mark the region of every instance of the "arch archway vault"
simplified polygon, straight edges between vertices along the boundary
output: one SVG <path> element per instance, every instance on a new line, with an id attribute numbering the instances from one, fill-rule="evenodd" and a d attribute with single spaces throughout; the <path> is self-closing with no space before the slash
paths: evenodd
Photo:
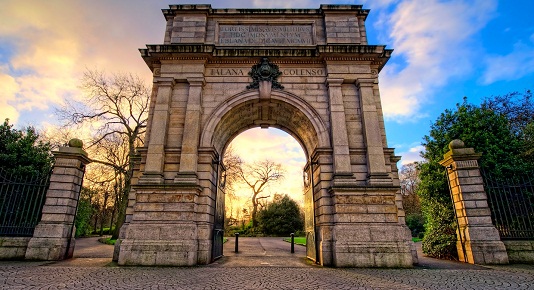
<path id="1" fill-rule="evenodd" d="M 154 74 L 154 83 L 145 143 L 139 151 L 126 217 L 116 248 L 115 258 L 120 265 L 185 265 L 208 264 L 218 257 L 223 192 L 221 182 L 221 155 L 228 142 L 240 132 L 253 127 L 277 127 L 293 135 L 302 145 L 309 161 L 304 169 L 312 181 L 306 187 L 314 223 L 310 233 L 316 250 L 315 259 L 322 265 L 342 267 L 411 267 L 417 260 L 409 229 L 405 225 L 396 164 L 399 159 L 387 145 L 378 85 L 378 74 L 393 52 L 382 46 L 368 45 L 365 35 L 365 19 L 369 11 L 358 5 L 321 5 L 320 9 L 212 9 L 210 5 L 172 5 L 163 11 L 167 22 L 164 44 L 152 45 L 140 50 L 143 58 Z"/>

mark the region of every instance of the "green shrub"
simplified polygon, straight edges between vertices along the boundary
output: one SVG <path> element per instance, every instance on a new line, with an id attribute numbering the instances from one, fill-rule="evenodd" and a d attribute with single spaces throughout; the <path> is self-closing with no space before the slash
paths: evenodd
<path id="1" fill-rule="evenodd" d="M 93 209 L 91 204 L 88 200 L 84 199 L 80 199 L 78 205 L 77 213 L 75 218 L 75 222 L 76 230 L 75 237 L 79 237 L 86 236 L 90 235 L 91 231 L 91 227 L 90 222 Z"/>
<path id="2" fill-rule="evenodd" d="M 425 207 L 427 220 L 424 237 L 422 241 L 422 249 L 425 254 L 431 257 L 454 260 L 456 260 L 458 256 L 456 245 L 456 225 L 453 213 L 452 206 L 438 202 L 426 201 L 428 203 Z"/>
<path id="3" fill-rule="evenodd" d="M 425 221 L 424 216 L 420 213 L 414 213 L 410 214 L 406 214 L 406 224 L 410 230 L 412 235 L 412 237 L 419 237 L 420 234 L 424 232 L 424 227 Z"/>
<path id="4" fill-rule="evenodd" d="M 304 226 L 304 219 L 299 207 L 298 204 L 287 195 L 285 195 L 280 199 L 272 202 L 259 212 L 258 217 L 258 224 L 261 232 L 266 235 L 271 236 L 289 236 L 290 233 L 295 233 L 298 231 L 302 231 Z"/>

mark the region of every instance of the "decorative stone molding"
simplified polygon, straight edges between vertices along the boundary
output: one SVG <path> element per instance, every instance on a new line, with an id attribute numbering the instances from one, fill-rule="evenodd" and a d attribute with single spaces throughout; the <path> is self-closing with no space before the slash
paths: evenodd
<path id="1" fill-rule="evenodd" d="M 274 89 L 285 89 L 279 82 L 278 84 L 277 78 L 282 74 L 279 70 L 278 66 L 272 63 L 266 58 L 262 58 L 260 62 L 252 67 L 250 72 L 248 74 L 253 80 L 251 84 L 247 86 L 247 89 L 259 89 L 260 85 L 260 82 L 266 81 L 271 83 L 271 87 Z"/>

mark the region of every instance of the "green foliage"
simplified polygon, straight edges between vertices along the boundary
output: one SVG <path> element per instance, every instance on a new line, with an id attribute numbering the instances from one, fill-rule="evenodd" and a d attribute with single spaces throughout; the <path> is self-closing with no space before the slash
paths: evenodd
<path id="1" fill-rule="evenodd" d="M 80 199 L 78 205 L 77 213 L 75 218 L 75 222 L 76 230 L 75 237 L 79 237 L 86 236 L 90 235 L 91 231 L 91 227 L 90 223 L 93 212 L 93 208 L 89 200 L 85 199 Z"/>
<path id="2" fill-rule="evenodd" d="M 23 130 L 14 129 L 9 123 L 8 118 L 0 126 L 0 167 L 11 173 L 20 174 L 33 174 L 47 172 L 51 169 L 53 161 L 50 151 L 50 143 L 39 141 L 39 135 L 33 127 L 28 127 Z"/>
<path id="3" fill-rule="evenodd" d="M 410 214 L 406 214 L 406 224 L 411 231 L 412 237 L 417 237 L 422 233 L 424 233 L 424 229 L 425 219 L 422 213 L 414 213 Z"/>
<path id="4" fill-rule="evenodd" d="M 287 236 L 290 234 L 303 229 L 304 223 L 304 218 L 297 203 L 286 195 L 285 195 L 280 199 L 276 200 L 268 205 L 258 213 L 258 222 L 260 230 L 266 235 L 281 236 Z"/>
<path id="5" fill-rule="evenodd" d="M 233 236 L 236 234 L 234 233 L 239 233 L 240 236 L 248 237 L 252 237 L 257 236 L 257 234 L 254 230 L 253 226 L 252 225 L 252 220 L 248 220 L 250 221 L 248 223 L 241 226 L 232 226 L 230 227 L 225 229 L 225 235 L 229 236 Z"/>
<path id="6" fill-rule="evenodd" d="M 426 219 L 425 234 L 423 241 L 423 252 L 434 257 L 453 258 L 457 257 L 456 248 L 456 226 L 452 203 L 444 168 L 439 163 L 448 150 L 448 144 L 455 139 L 461 139 L 469 147 L 473 147 L 475 151 L 483 154 L 479 162 L 481 169 L 499 177 L 506 177 L 532 168 L 532 163 L 527 162 L 522 156 L 524 144 L 521 138 L 512 128 L 512 123 L 507 114 L 499 111 L 496 103 L 491 108 L 487 102 L 481 106 L 469 105 L 465 98 L 463 103 L 457 105 L 455 110 L 445 110 L 431 127 L 429 135 L 424 137 L 425 152 L 421 154 L 427 161 L 419 165 L 421 182 L 416 192 L 421 200 L 421 206 Z"/>
<path id="7" fill-rule="evenodd" d="M 523 155 L 526 161 L 530 163 L 530 164 L 534 164 L 534 121 L 526 125 L 523 131 Z"/>
<path id="8" fill-rule="evenodd" d="M 422 249 L 424 253 L 431 257 L 450 259 L 457 259 L 458 255 L 456 245 L 456 223 L 453 211 L 452 202 L 447 203 L 439 202 L 436 200 L 425 201 L 424 208 L 424 212 L 428 222 L 425 225 L 425 232 L 422 244 Z"/>

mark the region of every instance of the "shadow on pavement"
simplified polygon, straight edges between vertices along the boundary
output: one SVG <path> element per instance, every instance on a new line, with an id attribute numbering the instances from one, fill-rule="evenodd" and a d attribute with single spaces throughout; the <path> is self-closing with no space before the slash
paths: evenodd
<path id="1" fill-rule="evenodd" d="M 306 250 L 305 246 L 295 245 L 295 253 L 290 253 L 290 243 L 286 242 L 280 237 L 239 237 L 239 252 L 235 254 L 235 237 L 230 237 L 224 245 L 223 253 L 225 255 L 207 267 L 279 267 L 306 268 L 319 266 L 312 261 L 306 258 Z M 72 267 L 93 267 L 116 266 L 112 259 L 114 246 L 101 243 L 97 240 L 101 237 L 92 237 L 88 238 L 77 238 L 74 254 L 72 259 L 55 262 L 47 262 L 42 265 L 48 265 Z M 421 249 L 421 241 L 416 244 L 419 262 L 414 268 L 425 269 L 478 270 L 486 270 L 492 267 L 487 267 L 454 261 L 436 259 L 424 256 Z"/>

